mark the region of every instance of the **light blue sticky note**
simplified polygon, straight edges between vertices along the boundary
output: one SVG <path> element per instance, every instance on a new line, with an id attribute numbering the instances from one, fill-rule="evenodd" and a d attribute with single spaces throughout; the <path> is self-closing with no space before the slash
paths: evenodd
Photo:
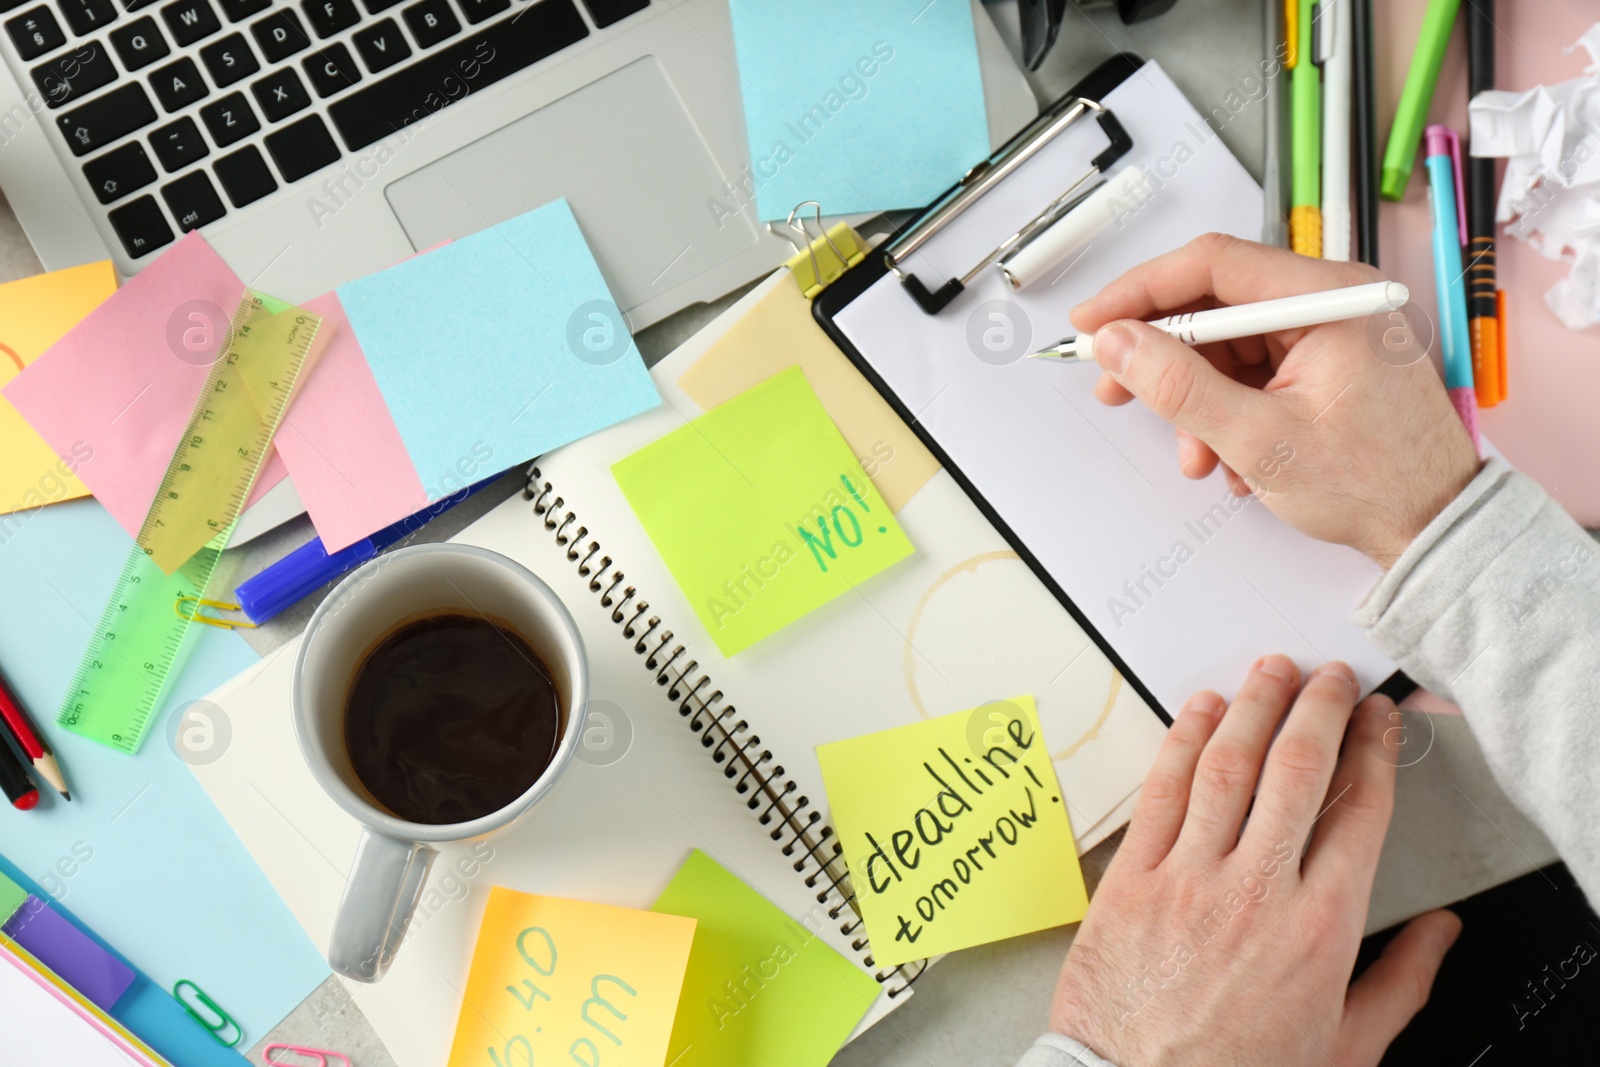
<path id="1" fill-rule="evenodd" d="M 338 295 L 430 501 L 446 496 L 485 471 L 505 469 L 658 405 L 660 398 L 566 200 L 560 200 L 338 288 Z"/>
<path id="2" fill-rule="evenodd" d="M 0 850 L 19 870 L 165 990 L 184 977 L 199 985 L 244 1027 L 248 1046 L 283 1019 L 329 975 L 326 963 L 172 746 L 173 708 L 201 697 L 259 660 L 238 635 L 205 627 L 140 751 L 132 757 L 63 730 L 53 722 L 78 660 L 133 541 L 96 501 L 84 499 L 0 517 L 0 668 L 53 747 L 73 792 L 70 804 L 41 784 L 39 808 L 29 813 L 0 809 Z M 215 744 L 226 744 L 226 725 L 216 721 Z"/>
<path id="3" fill-rule="evenodd" d="M 757 206 L 762 220 L 783 220 L 798 203 L 816 199 L 827 214 L 922 208 L 989 153 L 990 144 L 971 10 L 967 0 L 810 0 L 806 3 L 780 3 L 769 0 L 732 0 L 731 11 Z"/>

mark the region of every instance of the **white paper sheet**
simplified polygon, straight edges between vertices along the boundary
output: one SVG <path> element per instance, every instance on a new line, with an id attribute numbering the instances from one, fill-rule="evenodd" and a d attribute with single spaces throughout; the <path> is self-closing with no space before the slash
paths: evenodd
<path id="1" fill-rule="evenodd" d="M 1592 60 L 1581 77 L 1521 92 L 1493 91 L 1478 94 L 1470 103 L 1470 152 L 1477 157 L 1504 157 L 1508 160 L 1497 206 L 1497 221 L 1508 224 L 1505 232 L 1523 241 L 1549 259 L 1571 263 L 1569 274 L 1546 293 L 1546 302 L 1566 326 L 1577 330 L 1600 322 L 1600 26 L 1595 25 L 1567 50 L 1585 49 Z"/>
<path id="2" fill-rule="evenodd" d="M 1140 405 L 1104 408 L 1091 395 L 1097 375 L 1094 366 L 1026 360 L 1021 354 L 1073 333 L 1068 312 L 1122 271 L 1211 230 L 1258 238 L 1264 210 L 1261 192 L 1155 62 L 1147 64 L 1104 99 L 1133 137 L 1134 148 L 1124 162 L 1145 168 L 1159 186 L 1153 198 L 1128 213 L 1052 283 L 1013 294 L 995 271 L 986 272 L 946 310 L 933 317 L 920 310 L 892 275 L 886 276 L 837 315 L 837 324 L 1169 711 L 1202 687 L 1228 692 L 1256 658 L 1276 650 L 1309 667 L 1333 658 L 1348 661 L 1366 689 L 1379 683 L 1395 669 L 1348 618 L 1379 572 L 1358 552 L 1305 538 L 1272 516 L 1258 500 L 1233 498 L 1220 473 L 1195 483 L 1178 474 L 1172 430 Z M 963 271 L 1077 176 L 1106 141 L 1094 123 L 1081 123 L 1059 137 L 922 249 L 913 269 L 932 284 Z"/>

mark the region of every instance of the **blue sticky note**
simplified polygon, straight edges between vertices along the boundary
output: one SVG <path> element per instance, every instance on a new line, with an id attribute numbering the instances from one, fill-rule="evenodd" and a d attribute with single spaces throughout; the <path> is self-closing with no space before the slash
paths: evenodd
<path id="1" fill-rule="evenodd" d="M 502 470 L 658 405 L 660 398 L 566 200 L 557 201 L 339 288 L 338 295 L 430 501 L 445 497 L 486 470 Z"/>
<path id="2" fill-rule="evenodd" d="M 816 199 L 827 215 L 924 207 L 991 151 L 971 9 L 967 0 L 816 0 L 806 3 L 777 3 L 772 0 L 732 0 L 731 12 L 757 205 L 762 220 L 783 220 L 798 203 Z"/>
<path id="3" fill-rule="evenodd" d="M 330 974 L 321 956 L 173 747 L 174 707 L 195 700 L 260 660 L 238 635 L 204 626 L 138 754 L 130 756 L 63 730 L 54 721 L 78 660 L 133 541 L 96 501 L 82 499 L 0 517 L 0 668 L 56 752 L 73 795 L 70 804 L 41 784 L 39 809 L 29 812 L 0 809 L 0 849 L 43 897 L 61 904 L 164 990 L 186 977 L 208 992 L 246 1031 L 246 1045 L 263 1036 L 304 1000 Z M 214 744 L 227 744 L 227 723 L 213 715 Z"/>

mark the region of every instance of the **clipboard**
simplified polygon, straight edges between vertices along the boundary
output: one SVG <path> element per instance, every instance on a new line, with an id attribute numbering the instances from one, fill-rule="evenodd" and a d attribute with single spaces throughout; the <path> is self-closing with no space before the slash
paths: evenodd
<path id="1" fill-rule="evenodd" d="M 1240 675 L 1257 656 L 1280 650 L 1305 664 L 1336 658 L 1350 662 L 1366 689 L 1400 699 L 1415 687 L 1346 617 L 1378 573 L 1353 551 L 1305 539 L 1248 497 L 1233 511 L 1220 478 L 1188 483 L 1175 471 L 1170 430 L 1142 408 L 1105 409 L 1089 396 L 1096 373 L 1074 365 L 1039 366 L 1021 356 L 1072 332 L 1065 318 L 1070 307 L 1134 264 L 1215 228 L 1257 240 L 1263 211 L 1258 188 L 1216 138 L 1216 132 L 1155 65 L 1124 52 L 1103 62 L 1031 125 L 814 298 L 813 315 L 825 331 L 913 430 L 1002 536 L 1149 705 L 1168 723 L 1188 693 L 1217 685 L 1219 669 Z M 1031 220 L 1058 221 L 1081 207 L 1060 194 L 1115 163 L 1137 163 L 1156 189 L 1149 208 L 1138 202 L 1113 226 L 1089 226 L 1092 238 L 1058 278 L 1083 265 L 1079 276 L 1041 286 L 1043 293 L 1077 291 L 1043 316 L 1041 292 L 1016 294 L 1020 307 L 1048 321 L 991 367 L 975 345 L 987 307 L 1009 304 L 1016 289 L 994 265 Z M 1161 519 L 1121 529 L 1101 511 L 1074 525 L 1056 515 L 1040 518 L 1022 477 L 1006 464 L 1043 474 L 1039 496 L 1073 484 L 1087 507 L 1118 507 L 1118 495 L 1142 493 Z M 1023 413 L 1014 425 L 1001 408 L 983 413 L 973 405 L 995 381 Z M 1060 441 L 1037 432 L 1047 402 L 1074 432 Z M 1219 621 L 1197 623 L 1196 603 L 1210 596 Z M 1092 468 L 1100 485 L 1092 493 L 1071 478 Z M 1026 186 L 1033 194 L 1028 203 L 1005 204 L 1009 191 Z M 1113 127 L 1085 120 L 1109 113 Z M 1292 580 L 1286 568 L 1304 569 L 1303 581 Z M 1079 117 L 1051 128 L 1076 107 Z M 1006 375 L 1030 375 L 1025 388 Z M 1161 551 L 1182 541 L 1187 553 Z M 1105 560 L 1108 574 L 1088 574 Z M 1260 639 L 1245 652 L 1246 635 Z"/>

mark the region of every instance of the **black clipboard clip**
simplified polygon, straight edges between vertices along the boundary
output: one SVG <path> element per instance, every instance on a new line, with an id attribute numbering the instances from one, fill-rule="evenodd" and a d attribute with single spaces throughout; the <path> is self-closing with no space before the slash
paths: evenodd
<path id="1" fill-rule="evenodd" d="M 982 163 L 978 164 L 885 246 L 882 258 L 925 313 L 936 314 L 949 305 L 983 269 L 1031 240 L 1068 211 L 1085 195 L 1085 189 L 1132 149 L 1132 139 L 1110 109 L 1085 96 L 1064 97 Z M 931 290 L 915 275 L 903 270 L 900 264 L 1061 133 L 1087 116 L 1093 116 L 1109 140 L 1109 146 L 1092 159 L 1089 169 L 1023 227 L 1003 241 L 960 278 L 953 278 Z"/>

